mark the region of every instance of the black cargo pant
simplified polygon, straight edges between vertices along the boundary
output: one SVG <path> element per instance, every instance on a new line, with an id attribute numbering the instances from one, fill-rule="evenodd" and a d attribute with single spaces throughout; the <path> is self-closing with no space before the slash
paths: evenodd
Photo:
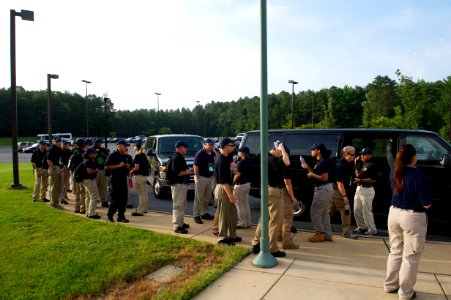
<path id="1" fill-rule="evenodd" d="M 118 219 L 124 219 L 125 215 L 127 200 L 128 193 L 127 182 L 127 176 L 111 176 L 110 185 L 111 183 L 110 201 L 110 205 L 108 211 L 108 218 L 112 218 L 115 213 L 118 212 Z"/>

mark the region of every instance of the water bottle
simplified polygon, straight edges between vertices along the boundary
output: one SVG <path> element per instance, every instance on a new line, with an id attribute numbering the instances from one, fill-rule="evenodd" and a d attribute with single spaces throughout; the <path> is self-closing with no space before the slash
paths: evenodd
<path id="1" fill-rule="evenodd" d="M 133 188 L 133 180 L 130 176 L 128 179 L 128 184 L 130 188 Z"/>
<path id="2" fill-rule="evenodd" d="M 345 215 L 349 215 L 350 213 L 350 205 L 349 204 L 345 204 L 345 208 L 344 206 L 345 210 Z"/>
<path id="3" fill-rule="evenodd" d="M 300 159 L 301 164 L 304 164 L 305 162 L 305 161 L 302 155 L 301 155 L 299 159 Z"/>

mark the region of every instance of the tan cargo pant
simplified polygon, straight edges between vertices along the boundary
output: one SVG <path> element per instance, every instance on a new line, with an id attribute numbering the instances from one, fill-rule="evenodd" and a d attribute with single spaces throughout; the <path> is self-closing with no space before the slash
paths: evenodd
<path id="1" fill-rule="evenodd" d="M 193 209 L 193 213 L 194 217 L 202 216 L 201 215 L 209 212 L 209 207 L 208 205 L 212 196 L 213 176 L 207 177 L 199 176 L 199 178 L 195 184 L 195 196 Z"/>
<path id="2" fill-rule="evenodd" d="M 281 223 L 283 212 L 283 204 L 284 206 L 283 197 L 283 189 L 270 187 L 268 189 L 268 198 L 269 220 L 269 232 L 270 252 L 276 252 L 280 250 L 277 244 L 277 238 L 281 230 Z M 260 243 L 261 229 L 261 219 L 259 221 L 252 244 L 255 245 Z"/>
<path id="3" fill-rule="evenodd" d="M 178 228 L 179 227 L 183 227 L 184 221 L 184 217 L 186 206 L 188 187 L 186 184 L 173 184 L 172 186 L 171 184 L 171 189 L 173 204 L 173 222 L 174 230 Z"/>
<path id="4" fill-rule="evenodd" d="M 105 170 L 100 170 L 97 174 L 96 178 L 96 182 L 100 201 L 102 204 L 108 202 L 107 199 L 107 195 L 108 183 L 107 178 L 105 175 Z"/>
<path id="5" fill-rule="evenodd" d="M 83 184 L 83 182 L 76 182 L 74 179 L 74 183 L 75 203 L 75 211 L 79 211 L 84 212 L 86 211 L 85 201 L 86 193 L 85 188 Z"/>
<path id="6" fill-rule="evenodd" d="M 373 208 L 372 205 L 375 194 L 375 191 L 373 187 L 366 187 L 358 186 L 354 198 L 354 215 L 356 222 L 357 226 L 362 229 L 367 229 L 376 232 L 377 230 L 375 225 L 374 218 L 372 211 Z"/>
<path id="7" fill-rule="evenodd" d="M 281 228 L 282 232 L 283 245 L 289 245 L 293 243 L 291 228 L 293 224 L 293 201 L 291 197 L 286 189 L 282 189 L 283 205 L 283 212 L 281 215 L 281 220 L 282 224 Z"/>
<path id="8" fill-rule="evenodd" d="M 140 175 L 136 175 L 134 176 L 135 184 L 135 189 L 137 194 L 139 198 L 139 202 L 137 210 L 138 213 L 144 214 L 148 209 L 148 202 L 149 200 L 147 190 L 147 176 Z"/>
<path id="9" fill-rule="evenodd" d="M 41 199 L 41 200 L 46 198 L 46 194 L 48 186 L 48 169 L 38 168 L 35 171 L 35 183 L 32 198 L 33 202 L 38 200 L 38 195 L 40 195 Z M 38 175 L 39 172 L 39 177 Z"/>
<path id="10" fill-rule="evenodd" d="M 217 184 L 215 190 L 215 196 L 218 200 L 218 208 L 217 206 L 218 213 L 219 225 L 218 232 L 219 230 L 218 240 L 223 240 L 229 238 L 236 238 L 237 212 L 235 204 L 231 203 L 229 198 L 224 188 L 224 184 Z"/>
<path id="11" fill-rule="evenodd" d="M 61 201 L 65 200 L 67 197 L 67 190 L 69 187 L 69 170 L 66 166 L 65 168 L 61 170 L 61 189 L 59 199 Z"/>
<path id="12" fill-rule="evenodd" d="M 243 227 L 247 227 L 251 225 L 251 214 L 250 210 L 249 201 L 250 183 L 245 183 L 247 184 L 235 185 L 234 188 L 233 192 L 236 198 L 237 203 L 236 204 L 238 215 L 238 225 Z"/>
<path id="13" fill-rule="evenodd" d="M 96 207 L 97 203 L 99 200 L 99 196 L 97 186 L 95 179 L 85 179 L 83 182 L 83 186 L 85 187 L 86 195 L 85 200 L 85 204 L 88 209 L 87 214 L 87 216 L 92 216 L 96 215 L 95 210 L 96 212 Z"/>
<path id="14" fill-rule="evenodd" d="M 410 299 L 414 292 L 413 288 L 416 282 L 420 256 L 424 248 L 426 238 L 427 226 L 427 217 L 425 213 L 415 212 L 412 210 L 404 210 L 391 206 L 389 211 L 388 222 L 388 226 L 390 246 L 390 251 L 387 262 L 387 271 L 386 278 L 384 282 L 384 291 L 391 292 L 399 288 L 398 295 L 400 299 Z"/>
<path id="15" fill-rule="evenodd" d="M 61 170 L 59 166 L 55 166 L 55 170 L 53 170 L 49 169 L 49 177 L 50 181 L 49 186 L 49 199 L 52 205 L 57 206 L 59 205 L 59 199 L 61 191 Z"/>
<path id="16" fill-rule="evenodd" d="M 339 211 L 341 216 L 342 226 L 342 233 L 345 234 L 350 234 L 351 232 L 351 211 L 349 211 L 346 215 L 345 208 L 345 204 L 342 196 L 341 193 L 336 185 L 334 185 L 334 193 L 333 191 L 332 199 L 329 206 L 329 214 L 331 218 Z"/>

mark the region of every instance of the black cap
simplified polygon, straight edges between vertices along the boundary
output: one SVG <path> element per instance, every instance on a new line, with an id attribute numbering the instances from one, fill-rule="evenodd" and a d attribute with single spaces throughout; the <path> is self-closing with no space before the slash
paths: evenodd
<path id="1" fill-rule="evenodd" d="M 39 143 L 39 145 L 46 145 L 46 142 L 41 140 Z"/>
<path id="2" fill-rule="evenodd" d="M 214 143 L 213 139 L 209 138 L 205 139 L 204 145 L 205 144 L 215 145 L 214 144 Z"/>
<path id="3" fill-rule="evenodd" d="M 95 149 L 93 148 L 88 148 L 86 151 L 86 155 L 91 155 L 89 154 L 97 153 Z"/>
<path id="4" fill-rule="evenodd" d="M 135 145 L 136 148 L 140 149 L 142 147 L 142 143 L 140 142 L 136 142 Z"/>
<path id="5" fill-rule="evenodd" d="M 310 149 L 310 151 L 317 150 L 324 151 L 326 150 L 326 146 L 324 144 L 320 143 L 315 143 Z"/>
<path id="6" fill-rule="evenodd" d="M 61 142 L 61 138 L 55 136 L 55 137 L 52 138 L 53 141 L 57 142 Z"/>
<path id="7" fill-rule="evenodd" d="M 122 145 L 127 146 L 127 142 L 124 140 L 123 139 L 119 140 L 116 144 L 117 145 Z"/>
<path id="8" fill-rule="evenodd" d="M 76 144 L 79 146 L 83 146 L 85 144 L 85 140 L 81 138 L 79 138 L 76 140 Z"/>
<path id="9" fill-rule="evenodd" d="M 360 152 L 361 155 L 370 154 L 372 154 L 372 149 L 370 148 L 363 148 Z"/>
<path id="10" fill-rule="evenodd" d="M 178 140 L 175 144 L 175 148 L 184 147 L 189 147 L 184 141 Z"/>
<path id="11" fill-rule="evenodd" d="M 232 143 L 233 144 L 235 143 L 229 138 L 223 138 L 220 142 L 220 147 L 223 148 L 227 145 Z"/>
<path id="12" fill-rule="evenodd" d="M 93 142 L 96 143 L 102 143 L 102 140 L 101 139 L 97 139 Z"/>
<path id="13" fill-rule="evenodd" d="M 245 146 L 240 148 L 239 147 L 238 152 L 241 152 L 249 154 L 250 152 L 249 148 Z"/>

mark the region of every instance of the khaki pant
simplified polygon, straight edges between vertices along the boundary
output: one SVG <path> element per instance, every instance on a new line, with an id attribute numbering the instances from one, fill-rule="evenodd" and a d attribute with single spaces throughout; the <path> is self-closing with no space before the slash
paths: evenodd
<path id="1" fill-rule="evenodd" d="M 69 186 L 71 191 L 73 192 L 75 189 L 75 182 L 73 178 L 73 171 L 71 170 L 69 170 Z"/>
<path id="2" fill-rule="evenodd" d="M 86 193 L 85 188 L 83 184 L 83 182 L 76 182 L 74 179 L 74 183 L 75 203 L 75 211 L 81 211 L 85 212 L 86 210 L 85 201 Z"/>
<path id="3" fill-rule="evenodd" d="M 107 199 L 107 188 L 108 183 L 107 178 L 105 175 L 105 170 L 99 170 L 96 177 L 96 182 L 100 201 L 102 204 L 108 202 Z"/>
<path id="4" fill-rule="evenodd" d="M 355 193 L 354 202 L 354 215 L 356 222 L 357 226 L 362 229 L 367 229 L 376 232 L 377 230 L 374 221 L 374 217 L 372 212 L 373 206 L 372 208 L 372 203 L 375 195 L 375 191 L 373 187 L 366 187 L 358 186 Z"/>
<path id="5" fill-rule="evenodd" d="M 83 182 L 83 186 L 85 187 L 86 195 L 85 200 L 85 204 L 88 209 L 87 214 L 87 216 L 93 216 L 97 214 L 95 212 L 97 203 L 99 200 L 99 196 L 97 186 L 95 179 L 85 179 Z"/>
<path id="6" fill-rule="evenodd" d="M 137 212 L 143 214 L 148 211 L 148 202 L 149 200 L 147 190 L 147 176 L 140 175 L 136 175 L 134 176 L 135 184 L 135 189 L 138 195 L 139 199 L 139 206 L 138 204 Z"/>
<path id="7" fill-rule="evenodd" d="M 251 214 L 250 210 L 249 201 L 250 183 L 246 183 L 246 184 L 235 185 L 234 188 L 233 192 L 236 198 L 237 203 L 236 204 L 237 209 L 238 213 L 238 225 L 243 227 L 247 227 L 251 225 Z"/>
<path id="8" fill-rule="evenodd" d="M 47 169 L 37 168 L 35 171 L 35 183 L 32 198 L 33 202 L 38 200 L 38 195 L 40 195 L 41 199 L 41 200 L 46 198 L 46 194 L 48 186 L 48 171 Z M 39 177 L 38 173 L 40 173 Z"/>
<path id="9" fill-rule="evenodd" d="M 224 184 L 217 184 L 215 190 L 215 196 L 218 200 L 218 204 L 217 211 L 218 209 L 219 227 L 219 231 L 218 240 L 223 240 L 229 238 L 235 239 L 236 237 L 237 213 L 235 204 L 231 203 L 229 198 L 224 188 Z"/>
<path id="10" fill-rule="evenodd" d="M 333 187 L 331 183 L 330 183 L 314 188 L 314 193 L 310 213 L 311 220 L 313 227 L 317 233 L 324 233 L 327 237 L 332 238 L 332 233 L 330 219 L 329 210 L 328 212 L 329 206 L 333 192 Z"/>
<path id="11" fill-rule="evenodd" d="M 350 210 L 346 215 L 345 208 L 345 204 L 342 196 L 340 191 L 339 191 L 337 186 L 334 186 L 334 190 L 333 194 L 332 199 L 329 206 L 329 214 L 331 218 L 339 211 L 341 216 L 342 226 L 342 233 L 345 234 L 350 234 L 351 232 L 351 214 Z"/>
<path id="12" fill-rule="evenodd" d="M 283 213 L 283 204 L 284 206 L 283 197 L 283 189 L 270 187 L 268 189 L 268 198 L 269 220 L 269 232 L 270 252 L 276 252 L 280 250 L 277 244 L 277 240 L 278 236 L 281 231 L 281 221 Z M 252 244 L 255 245 L 260 243 L 261 229 L 261 220 L 259 220 L 255 235 Z"/>
<path id="13" fill-rule="evenodd" d="M 195 187 L 195 196 L 193 210 L 193 214 L 195 218 L 209 212 L 209 207 L 208 205 L 212 196 L 213 176 L 207 177 L 199 176 L 199 180 L 196 180 Z"/>
<path id="14" fill-rule="evenodd" d="M 173 184 L 175 185 L 171 185 L 171 189 L 173 204 L 173 225 L 175 230 L 179 227 L 183 227 L 184 221 L 184 217 L 186 205 L 187 198 L 188 186 L 185 184 Z"/>
<path id="15" fill-rule="evenodd" d="M 49 199 L 52 205 L 57 206 L 59 205 L 59 199 L 61 192 L 61 168 L 58 166 L 54 166 L 55 170 L 53 170 L 49 169 L 49 177 L 50 181 L 49 186 Z"/>
<path id="16" fill-rule="evenodd" d="M 61 189 L 59 199 L 61 201 L 65 200 L 67 197 L 67 190 L 69 187 L 69 170 L 66 166 L 65 168 L 61 170 Z"/>
<path id="17" fill-rule="evenodd" d="M 293 243 L 293 239 L 292 235 L 291 228 L 293 224 L 293 201 L 291 197 L 286 189 L 282 189 L 283 205 L 283 212 L 281 215 L 282 224 L 281 229 L 282 231 L 283 245 L 289 245 Z"/>
<path id="18" fill-rule="evenodd" d="M 416 282 L 418 268 L 419 264 L 420 256 L 424 248 L 426 238 L 427 226 L 427 217 L 425 213 L 414 212 L 413 210 L 404 210 L 391 206 L 389 211 L 388 222 L 388 226 L 390 246 L 390 252 L 387 262 L 387 271 L 386 278 L 384 282 L 384 291 L 391 292 L 399 288 L 398 293 L 400 299 L 410 299 L 413 294 L 413 288 Z"/>

